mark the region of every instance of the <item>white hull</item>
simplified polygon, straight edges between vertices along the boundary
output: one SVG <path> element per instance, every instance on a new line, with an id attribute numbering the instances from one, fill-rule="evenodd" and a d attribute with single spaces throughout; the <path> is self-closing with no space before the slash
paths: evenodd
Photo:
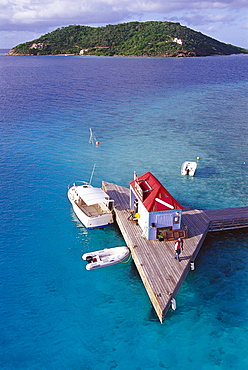
<path id="1" fill-rule="evenodd" d="M 197 166 L 197 163 L 195 162 L 191 162 L 187 161 L 183 163 L 181 169 L 181 174 L 184 175 L 194 176 Z"/>
<path id="2" fill-rule="evenodd" d="M 107 248 L 102 250 L 91 252 L 90 252 L 83 254 L 82 259 L 88 262 L 89 263 L 85 266 L 87 270 L 91 270 L 116 264 L 126 259 L 130 252 L 128 248 L 129 247 L 121 246 L 123 247 Z"/>
<path id="3" fill-rule="evenodd" d="M 89 229 L 105 227 L 114 223 L 112 211 L 109 208 L 110 201 L 108 195 L 101 190 L 102 189 L 94 188 L 90 185 L 86 184 L 81 186 L 73 185 L 68 191 L 68 198 L 72 205 L 74 212 L 80 221 L 85 227 Z M 90 194 L 90 200 L 89 197 L 88 190 L 92 190 L 92 194 Z M 84 199 L 84 191 L 87 192 Z M 93 193 L 96 192 L 97 196 Z M 93 199 L 95 195 L 95 200 Z M 100 197 L 104 196 L 104 198 Z"/>

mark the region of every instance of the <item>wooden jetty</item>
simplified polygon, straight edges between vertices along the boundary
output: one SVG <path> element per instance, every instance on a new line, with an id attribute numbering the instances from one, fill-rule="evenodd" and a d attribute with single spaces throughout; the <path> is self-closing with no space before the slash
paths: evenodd
<path id="1" fill-rule="evenodd" d="M 174 240 L 165 241 L 153 240 L 148 240 L 142 235 L 142 231 L 139 225 L 130 217 L 133 211 L 130 207 L 129 200 L 129 189 L 107 182 L 102 183 L 103 188 L 115 202 L 114 210 L 117 223 L 128 247 L 130 248 L 133 259 L 154 308 L 161 323 L 162 323 L 167 312 L 171 306 L 172 298 L 175 298 L 178 291 L 191 268 L 208 232 L 248 227 L 248 207 L 234 208 L 211 210 L 184 209 L 182 214 L 183 222 L 187 229 L 187 237 L 184 241 L 184 249 L 180 256 L 181 260 L 180 262 L 174 259 Z M 175 233 L 174 238 L 181 236 Z"/>

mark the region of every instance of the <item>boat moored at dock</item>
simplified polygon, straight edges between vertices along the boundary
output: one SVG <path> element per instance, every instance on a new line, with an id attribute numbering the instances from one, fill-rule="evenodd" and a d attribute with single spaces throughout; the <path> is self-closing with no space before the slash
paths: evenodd
<path id="1" fill-rule="evenodd" d="M 91 270 L 116 264 L 126 259 L 128 256 L 130 252 L 128 247 L 124 246 L 119 246 L 121 247 L 107 248 L 98 251 L 90 252 L 83 254 L 82 259 L 88 262 L 89 263 L 85 266 L 87 270 Z"/>
<path id="2" fill-rule="evenodd" d="M 68 198 L 72 205 L 74 211 L 76 215 L 80 221 L 86 228 L 90 229 L 97 228 L 101 228 L 110 225 L 114 223 L 113 215 L 112 211 L 113 207 L 113 202 L 107 194 L 100 188 L 94 187 L 87 182 L 81 181 L 81 185 L 77 185 L 75 182 L 68 190 Z"/>

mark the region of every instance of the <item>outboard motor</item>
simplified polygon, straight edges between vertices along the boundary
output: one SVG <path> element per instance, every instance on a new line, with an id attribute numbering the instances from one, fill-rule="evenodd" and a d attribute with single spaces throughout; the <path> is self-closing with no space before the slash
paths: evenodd
<path id="1" fill-rule="evenodd" d="M 86 259 L 87 262 L 89 263 L 93 262 L 93 257 L 91 256 L 87 256 Z"/>

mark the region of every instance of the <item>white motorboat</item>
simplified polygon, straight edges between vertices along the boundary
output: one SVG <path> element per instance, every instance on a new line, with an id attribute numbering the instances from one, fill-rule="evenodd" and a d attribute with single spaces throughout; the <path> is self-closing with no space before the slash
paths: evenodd
<path id="1" fill-rule="evenodd" d="M 120 262 L 126 259 L 130 253 L 129 248 L 125 246 L 120 246 L 122 247 L 107 248 L 102 250 L 86 253 L 82 255 L 82 259 L 88 262 L 89 263 L 85 266 L 87 270 L 91 270 L 95 269 L 112 265 Z"/>
<path id="2" fill-rule="evenodd" d="M 114 201 L 100 188 L 93 187 L 93 186 L 86 182 L 81 181 L 82 185 L 78 185 L 75 183 L 69 188 L 68 193 L 68 197 L 72 205 L 74 211 L 76 215 L 81 222 L 86 228 L 90 229 L 97 228 L 101 228 L 110 225 L 114 223 L 112 210 Z"/>
<path id="3" fill-rule="evenodd" d="M 194 162 L 187 161 L 183 163 L 181 169 L 181 174 L 184 175 L 194 176 L 197 166 L 197 164 L 198 163 Z"/>

